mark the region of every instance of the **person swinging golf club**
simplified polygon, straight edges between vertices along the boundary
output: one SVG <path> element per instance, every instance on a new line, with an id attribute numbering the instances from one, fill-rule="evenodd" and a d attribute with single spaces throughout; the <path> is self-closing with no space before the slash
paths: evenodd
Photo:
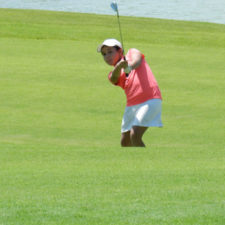
<path id="1" fill-rule="evenodd" d="M 127 101 L 125 110 L 122 121 L 121 132 L 121 146 L 126 147 L 130 146 L 145 147 L 145 145 L 142 138 L 148 127 L 162 127 L 161 115 L 162 107 L 162 98 L 160 90 L 156 80 L 150 68 L 145 59 L 145 56 L 138 50 L 134 48 L 129 49 L 125 57 L 124 51 L 121 43 L 115 39 L 111 38 L 105 40 L 98 46 L 97 51 L 101 53 L 105 62 L 109 65 L 115 68 L 108 74 L 108 78 L 111 83 L 122 88 L 125 92 Z"/>

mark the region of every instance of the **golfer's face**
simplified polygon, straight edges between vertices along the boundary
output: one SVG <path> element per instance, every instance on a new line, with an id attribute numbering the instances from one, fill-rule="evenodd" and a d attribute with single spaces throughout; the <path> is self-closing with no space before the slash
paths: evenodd
<path id="1" fill-rule="evenodd" d="M 114 65 L 114 67 L 121 58 L 121 51 L 116 49 L 117 48 L 112 47 L 104 46 L 101 51 L 101 52 L 106 63 L 110 65 Z"/>

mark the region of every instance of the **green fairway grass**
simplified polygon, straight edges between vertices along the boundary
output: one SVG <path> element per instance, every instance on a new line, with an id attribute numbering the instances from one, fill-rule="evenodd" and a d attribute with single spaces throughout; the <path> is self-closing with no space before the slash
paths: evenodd
<path id="1" fill-rule="evenodd" d="M 121 89 L 110 84 L 106 76 L 111 68 L 104 63 L 101 55 L 96 52 L 96 48 L 104 39 L 112 37 L 119 39 L 119 32 L 116 16 L 27 10 L 0 9 L 0 191 L 0 225 L 225 225 L 225 63 L 225 25 L 217 24 L 130 17 L 120 17 L 124 41 L 125 51 L 132 47 L 137 48 L 143 52 L 160 86 L 163 98 L 163 111 L 162 118 L 164 125 L 162 129 L 150 128 L 143 138 L 148 148 L 120 148 L 120 126 L 125 104 L 125 95 Z"/>

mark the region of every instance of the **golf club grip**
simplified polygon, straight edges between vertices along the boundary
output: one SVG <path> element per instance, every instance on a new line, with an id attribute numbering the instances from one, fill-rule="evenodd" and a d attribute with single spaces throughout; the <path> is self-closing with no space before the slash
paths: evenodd
<path id="1" fill-rule="evenodd" d="M 130 76 L 129 75 L 129 73 L 126 73 L 126 77 Z M 124 55 L 124 59 L 126 62 L 126 57 Z"/>

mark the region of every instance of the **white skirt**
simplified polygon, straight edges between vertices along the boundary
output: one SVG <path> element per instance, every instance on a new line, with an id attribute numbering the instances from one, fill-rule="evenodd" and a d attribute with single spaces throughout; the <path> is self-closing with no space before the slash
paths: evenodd
<path id="1" fill-rule="evenodd" d="M 121 131 L 123 133 L 131 130 L 133 126 L 150 127 L 162 127 L 163 125 L 161 119 L 162 104 L 162 100 L 160 99 L 152 99 L 138 105 L 130 106 L 126 106 L 122 122 Z"/>

